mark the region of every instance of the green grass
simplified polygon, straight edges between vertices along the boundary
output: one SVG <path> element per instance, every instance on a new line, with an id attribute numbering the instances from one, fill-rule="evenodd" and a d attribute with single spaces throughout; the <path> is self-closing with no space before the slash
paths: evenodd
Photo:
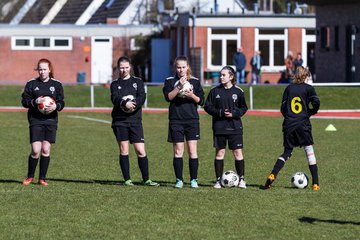
<path id="1" fill-rule="evenodd" d="M 316 87 L 316 90 L 321 100 L 321 110 L 332 109 L 360 109 L 360 100 L 359 87 Z M 270 85 L 266 86 L 253 86 L 254 105 L 254 109 L 279 109 L 282 94 L 285 86 L 279 85 Z M 71 107 L 87 107 L 91 106 L 90 95 L 90 87 L 87 85 L 64 85 L 66 106 Z M 20 106 L 21 96 L 23 86 L 13 85 L 0 85 L 0 106 Z M 148 107 L 157 108 L 167 108 L 168 104 L 164 99 L 162 92 L 162 86 L 148 86 L 148 96 L 147 94 Z M 94 86 L 94 96 L 95 107 L 111 107 L 110 96 L 110 89 L 103 87 L 103 85 Z M 249 86 L 242 86 L 245 93 L 248 106 L 250 107 L 249 92 Z M 211 87 L 204 87 L 205 95 L 206 97 Z"/>
<path id="2" fill-rule="evenodd" d="M 185 187 L 181 190 L 173 189 L 174 175 L 172 167 L 172 146 L 166 142 L 167 132 L 167 114 L 144 114 L 143 119 L 151 178 L 161 183 L 160 187 L 152 188 L 139 185 L 132 187 L 124 187 L 118 164 L 118 148 L 109 124 L 85 120 L 73 116 L 93 118 L 110 121 L 110 115 L 98 113 L 61 113 L 57 141 L 52 150 L 52 157 L 48 175 L 50 187 L 42 187 L 36 184 L 26 187 L 20 184 L 27 171 L 27 159 L 30 149 L 28 141 L 28 126 L 25 113 L 0 113 L 0 148 L 2 156 L 0 160 L 0 239 L 358 239 L 360 235 L 359 188 L 358 137 L 360 125 L 358 120 L 343 120 L 313 119 L 314 147 L 319 166 L 321 190 L 317 192 L 307 189 L 300 190 L 289 187 L 291 175 L 297 171 L 304 171 L 309 175 L 303 149 L 296 149 L 293 156 L 280 174 L 273 189 L 265 191 L 259 189 L 282 150 L 281 117 L 243 116 L 247 189 L 213 189 L 214 171 L 213 165 L 214 153 L 212 146 L 211 117 L 201 114 L 201 139 L 199 143 L 199 189 L 189 189 L 187 159 L 184 166 Z M 132 180 L 139 184 L 141 176 L 132 150 L 130 154 Z M 227 150 L 225 160 L 225 169 L 234 169 L 231 153 Z M 337 128 L 337 132 L 326 132 L 324 128 L 331 123 Z"/>

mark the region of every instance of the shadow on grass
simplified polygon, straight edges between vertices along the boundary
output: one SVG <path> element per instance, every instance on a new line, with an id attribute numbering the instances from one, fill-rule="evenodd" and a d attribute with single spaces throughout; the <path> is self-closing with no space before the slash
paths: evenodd
<path id="1" fill-rule="evenodd" d="M 112 185 L 118 185 L 124 182 L 119 181 L 107 180 L 86 180 L 68 179 L 51 178 L 47 178 L 47 180 L 57 182 L 77 183 L 86 184 L 95 184 Z"/>
<path id="2" fill-rule="evenodd" d="M 69 179 L 55 178 L 47 178 L 48 181 L 61 182 L 71 183 L 86 184 L 91 184 L 112 185 L 124 185 L 124 181 L 106 180 L 96 180 L 98 179 L 90 180 Z M 160 187 L 163 187 L 174 188 L 175 182 L 176 181 L 158 181 L 154 180 L 160 184 Z M 199 187 L 209 188 L 213 188 L 213 185 L 216 183 L 213 181 L 204 181 L 206 182 L 199 183 Z M 22 181 L 10 179 L 0 179 L 0 183 L 17 183 L 22 184 Z M 248 189 L 249 188 L 258 188 L 262 185 L 254 184 L 247 184 Z M 142 185 L 144 184 L 140 181 L 133 181 L 134 185 L 144 186 Z M 188 182 L 184 182 L 184 187 L 190 187 L 190 183 Z"/>
<path id="3" fill-rule="evenodd" d="M 22 181 L 9 179 L 0 179 L 0 183 L 22 183 Z"/>
<path id="4" fill-rule="evenodd" d="M 313 224 L 315 222 L 321 222 L 335 224 L 345 224 L 360 225 L 360 222 L 350 221 L 335 220 L 331 219 L 325 220 L 316 218 L 306 217 L 302 217 L 298 219 L 301 222 Z"/>

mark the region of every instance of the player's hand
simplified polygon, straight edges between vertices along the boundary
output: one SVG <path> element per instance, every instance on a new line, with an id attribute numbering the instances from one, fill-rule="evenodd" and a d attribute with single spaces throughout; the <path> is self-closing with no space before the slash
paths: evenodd
<path id="1" fill-rule="evenodd" d="M 52 104 L 49 104 L 51 105 L 47 106 L 48 111 L 51 112 L 55 111 L 57 106 L 56 107 L 56 103 Z"/>
<path id="2" fill-rule="evenodd" d="M 41 97 L 38 97 L 35 101 L 36 104 L 40 104 L 44 102 L 45 102 L 45 98 L 43 96 L 39 96 Z"/>
<path id="3" fill-rule="evenodd" d="M 179 79 L 179 83 L 182 85 L 184 85 L 187 80 L 187 78 L 188 77 L 184 76 Z"/>
<path id="4" fill-rule="evenodd" d="M 224 114 L 224 116 L 228 118 L 232 118 L 233 114 L 227 109 L 225 109 Z"/>
<path id="5" fill-rule="evenodd" d="M 193 96 L 194 94 L 192 89 L 189 90 L 184 92 L 186 93 L 184 95 L 188 98 L 193 98 Z"/>
<path id="6" fill-rule="evenodd" d="M 136 103 L 132 101 L 128 101 L 125 106 L 126 108 L 130 110 L 134 110 L 136 107 Z"/>

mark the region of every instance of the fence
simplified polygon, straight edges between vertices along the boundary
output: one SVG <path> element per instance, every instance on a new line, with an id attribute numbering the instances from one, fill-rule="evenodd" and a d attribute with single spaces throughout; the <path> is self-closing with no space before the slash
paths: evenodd
<path id="1" fill-rule="evenodd" d="M 321 109 L 360 109 L 360 93 L 359 89 L 360 83 L 313 83 L 322 103 Z M 110 92 L 109 85 L 70 84 L 64 84 L 66 107 L 88 107 L 92 108 L 99 107 L 112 107 L 110 99 Z M 244 90 L 247 103 L 250 110 L 273 109 L 278 110 L 284 88 L 288 85 L 270 84 L 246 85 L 244 84 L 239 86 Z M 0 106 L 20 106 L 20 99 L 24 83 L 12 84 L 0 82 Z M 144 108 L 167 108 L 168 104 L 164 99 L 162 92 L 162 83 L 145 83 L 145 90 L 147 93 L 147 97 Z M 208 85 L 204 85 L 205 96 L 209 92 L 212 86 Z"/>

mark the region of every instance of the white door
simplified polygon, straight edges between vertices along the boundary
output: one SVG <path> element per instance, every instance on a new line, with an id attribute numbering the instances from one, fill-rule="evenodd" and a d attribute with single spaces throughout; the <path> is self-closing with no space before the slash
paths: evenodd
<path id="1" fill-rule="evenodd" d="M 111 82 L 112 78 L 112 51 L 113 47 L 112 42 L 112 37 L 102 37 L 96 36 L 98 37 L 92 37 L 91 49 L 91 82 L 94 84 L 103 84 Z"/>

